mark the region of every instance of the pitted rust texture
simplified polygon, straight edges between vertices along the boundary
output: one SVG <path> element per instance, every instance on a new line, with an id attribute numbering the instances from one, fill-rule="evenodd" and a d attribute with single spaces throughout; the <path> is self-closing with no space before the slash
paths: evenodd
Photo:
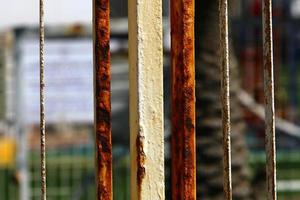
<path id="1" fill-rule="evenodd" d="M 232 188 L 231 165 L 231 138 L 230 115 L 230 103 L 229 68 L 229 54 L 228 31 L 228 0 L 219 0 L 219 12 L 220 34 L 220 40 L 221 62 L 221 93 L 222 115 L 222 121 L 223 143 L 223 175 L 224 173 L 223 184 L 224 196 L 226 200 L 232 200 Z"/>
<path id="2" fill-rule="evenodd" d="M 95 116 L 96 161 L 96 173 L 97 195 L 98 200 L 112 200 L 112 151 L 111 128 L 111 102 L 110 83 L 111 79 L 110 64 L 110 43 L 109 45 L 110 37 L 110 9 L 109 0 L 94 0 L 93 10 L 94 18 L 94 72 Z"/>
<path id="3" fill-rule="evenodd" d="M 264 78 L 265 107 L 265 119 L 266 133 L 265 137 L 267 161 L 266 171 L 267 177 L 267 200 L 277 200 L 276 185 L 276 157 L 275 134 L 275 119 L 274 96 L 274 84 L 273 61 L 273 50 L 272 27 L 272 0 L 263 0 L 263 42 Z"/>
<path id="4" fill-rule="evenodd" d="M 146 173 L 145 164 L 145 160 L 146 156 L 144 150 L 144 137 L 139 135 L 138 134 L 136 141 L 137 158 L 137 178 L 138 194 L 141 195 L 141 189 L 142 183 Z"/>
<path id="5" fill-rule="evenodd" d="M 196 164 L 195 141 L 195 67 L 194 44 L 194 0 L 171 0 L 171 54 L 172 76 L 172 158 L 172 200 L 196 200 Z"/>

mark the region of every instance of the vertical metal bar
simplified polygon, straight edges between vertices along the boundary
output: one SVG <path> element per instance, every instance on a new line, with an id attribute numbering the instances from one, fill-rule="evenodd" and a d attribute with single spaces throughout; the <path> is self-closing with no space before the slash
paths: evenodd
<path id="1" fill-rule="evenodd" d="M 129 97 L 130 105 L 130 140 L 131 162 L 131 200 L 162 200 L 165 198 L 164 189 L 164 142 L 163 119 L 163 51 L 162 18 L 162 0 L 128 0 L 129 12 L 129 57 L 130 93 Z"/>
<path id="2" fill-rule="evenodd" d="M 20 200 L 29 200 L 31 194 L 29 182 L 29 172 L 27 159 L 28 157 L 28 149 L 27 132 L 24 127 L 22 120 L 19 120 L 23 118 L 24 117 L 20 117 L 17 121 L 18 140 L 20 141 L 18 145 L 19 148 L 18 153 L 18 161 L 17 165 L 19 169 L 21 176 L 20 191 L 19 196 Z M 18 77 L 20 77 L 20 74 L 18 74 Z M 20 102 L 18 106 L 21 106 Z M 18 107 L 18 111 L 20 108 L 22 107 Z"/>
<path id="3" fill-rule="evenodd" d="M 171 54 L 172 76 L 172 148 L 172 200 L 196 200 L 196 163 L 195 140 L 195 71 L 194 38 L 194 0 L 171 0 Z"/>
<path id="4" fill-rule="evenodd" d="M 40 0 L 40 24 L 39 22 L 40 28 L 39 26 L 40 34 L 40 127 L 41 147 L 41 196 L 42 194 L 41 198 L 42 200 L 46 200 L 46 143 L 45 122 L 45 83 L 44 72 L 45 68 L 44 57 L 44 45 L 45 41 L 44 20 L 44 0 Z"/>
<path id="5" fill-rule="evenodd" d="M 221 62 L 221 93 L 222 115 L 222 121 L 223 143 L 223 153 L 224 151 L 223 160 L 223 186 L 225 198 L 227 200 L 232 200 L 232 191 L 231 168 L 231 138 L 230 115 L 230 87 L 229 58 L 229 53 L 228 30 L 228 0 L 220 0 L 219 11 L 220 35 L 220 40 Z"/>
<path id="6" fill-rule="evenodd" d="M 97 195 L 98 200 L 112 200 L 112 150 L 111 127 L 111 74 L 110 51 L 110 4 L 109 0 L 93 0 L 93 28 L 94 50 L 94 97 L 95 123 L 96 155 L 96 173 Z"/>
<path id="7" fill-rule="evenodd" d="M 274 84 L 273 61 L 273 49 L 272 26 L 272 0 L 263 0 L 263 50 L 264 82 L 265 104 L 265 113 L 266 133 L 265 137 L 267 160 L 266 172 L 267 176 L 267 200 L 277 200 L 276 187 L 276 158 L 275 123 L 275 118 L 274 95 Z"/>

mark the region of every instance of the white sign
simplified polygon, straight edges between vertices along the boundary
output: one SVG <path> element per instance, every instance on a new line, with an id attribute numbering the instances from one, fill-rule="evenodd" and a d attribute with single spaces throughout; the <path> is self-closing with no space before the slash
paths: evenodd
<path id="1" fill-rule="evenodd" d="M 92 39 L 47 39 L 45 49 L 45 77 L 46 85 L 45 90 L 46 104 L 46 121 L 51 123 L 64 122 L 72 122 L 91 123 L 93 120 L 93 78 Z M 21 76 L 20 90 L 23 101 L 24 112 L 23 114 L 25 122 L 30 124 L 39 123 L 39 44 L 37 39 L 23 39 L 20 44 L 20 54 L 19 68 Z"/>
<path id="2" fill-rule="evenodd" d="M 290 7 L 291 16 L 294 18 L 299 18 L 300 16 L 300 0 L 293 0 Z"/>
<path id="3" fill-rule="evenodd" d="M 76 24 L 91 24 L 92 18 L 92 0 L 52 0 L 50 1 L 45 1 L 45 17 L 46 25 Z M 0 24 L 0 29 L 5 27 L 38 25 L 39 12 L 39 1 L 33 0 L 10 0 L 8 1 L 2 0 L 0 8 L 1 17 Z"/>

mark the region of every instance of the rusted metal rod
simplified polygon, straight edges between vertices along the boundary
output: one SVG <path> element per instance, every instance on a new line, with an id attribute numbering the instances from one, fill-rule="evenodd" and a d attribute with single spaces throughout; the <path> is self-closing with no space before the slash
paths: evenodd
<path id="1" fill-rule="evenodd" d="M 196 163 L 195 140 L 195 66 L 194 43 L 194 0 L 171 0 L 171 54 L 172 76 L 172 148 L 172 200 L 196 200 Z"/>
<path id="2" fill-rule="evenodd" d="M 220 36 L 221 63 L 221 92 L 222 114 L 222 121 L 223 143 L 223 149 L 224 153 L 223 158 L 223 187 L 226 200 L 231 200 L 232 198 L 231 161 L 231 138 L 230 115 L 230 87 L 229 58 L 229 54 L 228 31 L 228 0 L 220 0 L 219 10 Z"/>
<path id="3" fill-rule="evenodd" d="M 267 177 L 267 200 L 277 200 L 276 185 L 276 152 L 275 129 L 275 118 L 274 95 L 274 84 L 273 61 L 273 50 L 272 27 L 272 0 L 263 0 L 263 4 L 262 8 L 263 12 L 263 57 L 264 79 L 265 106 L 265 123 L 266 129 L 265 138 L 267 161 L 266 171 Z"/>
<path id="4" fill-rule="evenodd" d="M 111 77 L 110 54 L 110 5 L 109 0 L 93 0 L 93 31 L 94 53 L 94 103 L 95 123 L 96 167 L 96 174 L 97 196 L 98 200 L 112 200 L 112 150 L 111 127 Z"/>
<path id="5" fill-rule="evenodd" d="M 40 42 L 40 136 L 41 150 L 40 154 L 41 158 L 41 198 L 42 200 L 46 200 L 47 197 L 46 192 L 46 141 L 45 120 L 45 80 L 44 73 L 45 69 L 44 54 L 45 33 L 44 26 L 44 0 L 40 0 L 39 15 L 40 19 L 39 20 Z"/>

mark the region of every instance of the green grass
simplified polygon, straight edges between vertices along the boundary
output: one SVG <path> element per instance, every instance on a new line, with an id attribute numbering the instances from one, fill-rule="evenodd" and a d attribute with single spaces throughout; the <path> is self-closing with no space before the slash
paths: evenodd
<path id="1" fill-rule="evenodd" d="M 4 167 L 0 168 L 0 199 L 3 200 L 1 199 L 13 200 L 18 199 L 18 185 L 15 179 L 15 169 L 11 167 L 7 168 L 2 168 Z"/>

